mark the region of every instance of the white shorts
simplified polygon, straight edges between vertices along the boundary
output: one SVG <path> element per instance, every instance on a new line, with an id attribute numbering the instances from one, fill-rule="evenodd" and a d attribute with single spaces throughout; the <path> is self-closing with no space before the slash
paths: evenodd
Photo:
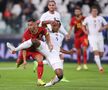
<path id="1" fill-rule="evenodd" d="M 89 43 L 93 51 L 105 52 L 104 51 L 104 41 L 103 37 L 99 37 L 98 35 L 98 37 L 94 36 L 88 36 Z"/>
<path id="2" fill-rule="evenodd" d="M 63 63 L 62 62 L 58 62 L 51 65 L 51 66 L 55 72 L 56 69 L 62 69 L 63 71 Z"/>
<path id="3" fill-rule="evenodd" d="M 59 69 L 63 69 L 63 63 L 61 59 L 60 60 L 59 52 L 55 51 L 53 51 L 50 53 L 50 57 L 48 59 L 49 64 L 50 64 L 53 69 L 54 70 Z"/>

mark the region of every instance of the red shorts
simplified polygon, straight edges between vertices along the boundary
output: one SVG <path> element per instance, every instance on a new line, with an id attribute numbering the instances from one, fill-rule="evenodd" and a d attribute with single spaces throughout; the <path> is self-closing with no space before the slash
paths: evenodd
<path id="1" fill-rule="evenodd" d="M 83 37 L 77 38 L 75 36 L 74 43 L 75 48 L 81 48 L 81 45 L 83 47 L 87 47 L 88 45 L 88 40 L 87 36 L 81 36 Z"/>
<path id="2" fill-rule="evenodd" d="M 34 58 L 38 55 L 42 55 L 43 56 L 40 52 L 36 51 L 34 52 L 26 51 L 26 60 L 28 60 L 32 58 L 32 59 L 36 59 Z M 18 56 L 17 63 L 21 63 L 19 62 L 23 61 L 23 56 L 22 51 L 20 51 Z"/>

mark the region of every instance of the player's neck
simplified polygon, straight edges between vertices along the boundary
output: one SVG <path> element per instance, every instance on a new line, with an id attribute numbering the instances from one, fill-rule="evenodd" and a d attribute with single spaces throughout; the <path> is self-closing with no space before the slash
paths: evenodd
<path id="1" fill-rule="evenodd" d="M 50 14 L 54 14 L 54 11 L 49 11 Z"/>
<path id="2" fill-rule="evenodd" d="M 96 18 L 98 16 L 96 15 L 92 15 L 93 18 Z"/>
<path id="3" fill-rule="evenodd" d="M 76 16 L 75 15 L 76 19 L 81 19 L 82 17 L 82 15 L 78 15 L 80 16 Z"/>

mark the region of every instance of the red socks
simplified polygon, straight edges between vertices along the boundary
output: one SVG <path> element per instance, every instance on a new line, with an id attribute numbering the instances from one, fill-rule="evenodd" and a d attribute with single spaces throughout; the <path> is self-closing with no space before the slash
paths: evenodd
<path id="1" fill-rule="evenodd" d="M 83 55 L 84 63 L 85 65 L 87 62 L 87 51 L 84 51 Z"/>
<path id="2" fill-rule="evenodd" d="M 77 62 L 79 66 L 81 63 L 81 54 L 79 53 L 77 53 L 77 59 L 78 61 Z"/>
<path id="3" fill-rule="evenodd" d="M 41 79 L 43 74 L 43 62 L 38 62 L 37 72 L 38 76 L 38 79 Z"/>

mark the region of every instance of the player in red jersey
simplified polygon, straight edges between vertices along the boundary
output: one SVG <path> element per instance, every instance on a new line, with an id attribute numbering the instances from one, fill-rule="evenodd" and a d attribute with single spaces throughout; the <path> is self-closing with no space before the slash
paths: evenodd
<path id="1" fill-rule="evenodd" d="M 71 35 L 72 28 L 74 27 L 74 45 L 77 50 L 77 61 L 78 65 L 77 70 L 81 70 L 82 66 L 81 68 L 81 46 L 83 49 L 83 57 L 84 63 L 83 68 L 87 70 L 88 68 L 86 64 L 87 64 L 87 52 L 88 42 L 87 35 L 83 32 L 82 27 L 82 21 L 84 20 L 84 16 L 83 18 L 81 10 L 78 6 L 77 8 L 75 8 L 74 12 L 75 16 L 73 16 L 70 23 L 70 27 L 69 34 Z"/>
<path id="2" fill-rule="evenodd" d="M 36 60 L 37 60 L 38 64 L 37 68 L 38 80 L 37 84 L 40 85 L 44 85 L 45 83 L 41 80 L 43 72 L 43 55 L 39 52 L 36 50 L 35 51 L 35 47 L 33 44 L 30 48 L 23 50 L 21 50 L 17 61 L 17 67 L 23 63 L 25 65 L 26 64 L 26 60 L 29 59 L 31 58 L 29 57 L 31 57 Z M 34 27 L 35 21 L 34 19 L 30 19 L 29 21 L 28 19 L 28 27 L 25 31 L 23 35 L 22 43 L 23 42 L 24 42 L 30 39 L 34 40 L 37 39 L 41 40 L 43 35 L 47 38 L 49 37 L 49 34 L 46 29 L 42 27 L 38 27 L 35 25 L 37 27 Z"/>

